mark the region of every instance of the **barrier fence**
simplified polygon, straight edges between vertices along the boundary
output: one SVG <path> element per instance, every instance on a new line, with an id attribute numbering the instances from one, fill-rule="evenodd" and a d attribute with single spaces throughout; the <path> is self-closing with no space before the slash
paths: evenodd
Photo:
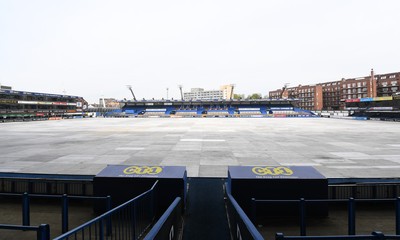
<path id="1" fill-rule="evenodd" d="M 227 193 L 227 208 L 231 234 L 233 240 L 260 240 L 265 239 L 261 235 L 248 217 L 230 193 Z"/>
<path id="2" fill-rule="evenodd" d="M 257 200 L 253 198 L 251 200 L 251 215 L 253 223 L 256 224 L 257 218 L 257 205 L 263 204 L 264 205 L 270 203 L 291 203 L 298 204 L 299 208 L 299 218 L 300 236 L 306 236 L 306 203 L 339 203 L 348 202 L 348 235 L 356 235 L 356 202 L 382 203 L 395 203 L 395 212 L 396 216 L 395 223 L 395 229 L 396 239 L 400 239 L 400 197 L 393 199 L 357 199 L 351 198 L 347 200 L 346 199 L 334 200 L 329 199 L 309 200 L 302 198 L 298 200 Z M 284 239 L 289 239 L 288 237 Z M 306 239 L 311 239 L 310 237 Z"/>
<path id="3" fill-rule="evenodd" d="M 49 240 L 50 238 L 50 228 L 48 224 L 42 224 L 39 226 L 24 226 L 16 225 L 0 224 L 0 229 L 14 230 L 23 231 L 36 231 L 37 235 L 37 240 Z"/>
<path id="4" fill-rule="evenodd" d="M 111 196 L 104 197 L 100 197 L 78 196 L 69 196 L 65 194 L 63 195 L 49 195 L 31 194 L 25 193 L 21 194 L 1 193 L 0 192 L 0 196 L 5 197 L 22 197 L 22 223 L 21 227 L 24 226 L 30 226 L 30 206 L 31 198 L 50 199 L 61 199 L 61 225 L 62 233 L 67 232 L 69 227 L 69 199 L 82 200 L 86 200 L 105 201 L 106 211 L 111 209 Z M 25 230 L 24 228 L 18 229 L 17 227 L 12 230 Z"/>
<path id="5" fill-rule="evenodd" d="M 372 232 L 371 235 L 348 235 L 328 236 L 285 236 L 281 233 L 277 233 L 275 236 L 275 240 L 348 240 L 379 240 L 393 240 L 400 239 L 400 236 L 396 235 L 385 235 L 381 232 Z"/>
<path id="6" fill-rule="evenodd" d="M 140 239 L 146 231 L 151 225 L 154 220 L 156 212 L 155 192 L 158 181 L 156 181 L 150 189 L 136 197 L 87 222 L 76 228 L 54 239 L 54 240 L 75 239 L 73 240 L 82 239 L 100 239 L 98 240 L 111 239 L 119 240 L 128 239 Z"/>
<path id="7" fill-rule="evenodd" d="M 160 218 L 146 236 L 143 240 L 161 240 L 163 239 L 176 240 L 180 239 L 180 231 L 182 224 L 182 202 L 180 197 L 177 197 Z"/>

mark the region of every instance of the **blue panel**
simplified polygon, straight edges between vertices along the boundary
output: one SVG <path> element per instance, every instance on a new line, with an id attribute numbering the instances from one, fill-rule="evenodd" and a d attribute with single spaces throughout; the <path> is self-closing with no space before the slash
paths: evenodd
<path id="1" fill-rule="evenodd" d="M 326 179 L 326 177 L 321 174 L 314 168 L 310 166 L 229 166 L 228 168 L 229 176 L 233 179 Z"/>
<path id="2" fill-rule="evenodd" d="M 373 98 L 362 98 L 361 97 L 360 102 L 369 102 L 373 101 Z"/>
<path id="3" fill-rule="evenodd" d="M 125 165 L 109 165 L 99 173 L 96 177 L 107 177 L 130 178 L 167 178 L 174 179 L 172 178 L 186 179 L 186 168 L 182 166 L 145 166 L 131 165 L 133 166 Z"/>

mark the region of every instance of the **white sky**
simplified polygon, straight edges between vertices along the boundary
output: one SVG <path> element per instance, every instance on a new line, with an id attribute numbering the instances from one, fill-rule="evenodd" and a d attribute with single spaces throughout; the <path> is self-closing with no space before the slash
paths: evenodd
<path id="1" fill-rule="evenodd" d="M 126 85 L 132 85 L 137 98 L 165 98 L 169 87 L 169 97 L 179 98 L 178 84 L 182 84 L 185 92 L 198 86 L 207 89 L 217 89 L 224 84 L 236 84 L 235 92 L 248 95 L 256 92 L 265 95 L 270 91 L 280 88 L 287 82 L 292 86 L 338 80 L 344 78 L 367 76 L 372 68 L 378 73 L 400 72 L 400 1 L 340 0 L 328 1 L 280 0 L 272 1 L 262 0 L 258 1 L 244 0 L 159 1 L 59 0 L 0 0 L 0 84 L 10 85 L 16 90 L 66 94 L 82 96 L 91 103 L 97 102 L 99 97 L 132 98 Z"/>

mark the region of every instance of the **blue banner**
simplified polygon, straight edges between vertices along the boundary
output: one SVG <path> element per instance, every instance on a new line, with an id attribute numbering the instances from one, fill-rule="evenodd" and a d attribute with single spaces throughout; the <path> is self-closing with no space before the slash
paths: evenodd
<path id="1" fill-rule="evenodd" d="M 360 98 L 360 102 L 369 102 L 373 101 L 373 98 Z"/>
<path id="2" fill-rule="evenodd" d="M 130 178 L 180 178 L 178 179 L 186 178 L 186 167 L 180 166 L 152 166 L 134 165 L 128 166 L 130 165 L 109 165 L 104 169 L 100 173 L 95 176 L 98 177 L 118 177 L 125 178 L 123 177 Z"/>
<path id="3" fill-rule="evenodd" d="M 229 178 L 234 179 L 326 179 L 326 177 L 321 174 L 314 168 L 310 166 L 228 166 L 228 172 Z"/>

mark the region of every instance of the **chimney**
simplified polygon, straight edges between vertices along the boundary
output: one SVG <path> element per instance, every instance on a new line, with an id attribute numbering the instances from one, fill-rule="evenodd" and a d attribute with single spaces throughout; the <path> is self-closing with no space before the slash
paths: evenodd
<path id="1" fill-rule="evenodd" d="M 377 97 L 377 82 L 374 75 L 374 70 L 372 69 L 371 68 L 370 84 L 370 94 L 367 94 L 371 96 L 369 97 Z"/>

